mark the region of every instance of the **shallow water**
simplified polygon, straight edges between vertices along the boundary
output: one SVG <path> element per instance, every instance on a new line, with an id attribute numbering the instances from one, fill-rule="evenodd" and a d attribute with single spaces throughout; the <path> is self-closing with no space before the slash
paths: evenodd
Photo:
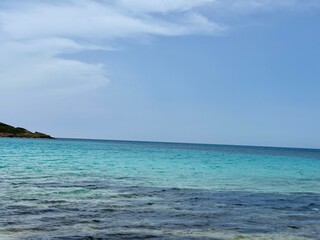
<path id="1" fill-rule="evenodd" d="M 320 239 L 320 150 L 315 150 L 207 145 L 132 142 L 76 140 L 0 139 L 0 239 L 238 239 Z"/>

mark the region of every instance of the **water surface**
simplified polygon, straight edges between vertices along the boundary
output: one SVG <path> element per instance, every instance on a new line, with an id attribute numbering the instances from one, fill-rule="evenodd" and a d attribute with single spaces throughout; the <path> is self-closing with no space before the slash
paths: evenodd
<path id="1" fill-rule="evenodd" d="M 75 140 L 0 139 L 0 239 L 320 239 L 320 151 L 307 149 L 268 148 L 210 145 L 110 141 Z"/>

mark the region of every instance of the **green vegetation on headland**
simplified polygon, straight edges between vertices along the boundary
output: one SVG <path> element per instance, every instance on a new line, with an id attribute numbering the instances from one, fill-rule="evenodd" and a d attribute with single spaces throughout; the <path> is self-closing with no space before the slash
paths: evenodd
<path id="1" fill-rule="evenodd" d="M 52 139 L 52 137 L 46 134 L 38 132 L 33 133 L 23 128 L 18 127 L 16 128 L 14 127 L 0 122 L 0 139 L 1 137 L 20 138 L 45 138 Z"/>

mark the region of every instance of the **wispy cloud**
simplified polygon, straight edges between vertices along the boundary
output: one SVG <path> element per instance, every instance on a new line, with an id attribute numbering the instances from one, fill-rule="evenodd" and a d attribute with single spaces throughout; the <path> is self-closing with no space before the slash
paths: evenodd
<path id="1" fill-rule="evenodd" d="M 213 34 L 222 31 L 223 27 L 209 20 L 194 9 L 214 1 L 207 0 L 193 1 L 149 1 L 149 4 L 144 1 L 98 1 L 81 0 L 71 1 L 30 1 L 22 3 L 13 1 L 0 11 L 0 48 L 1 52 L 0 61 L 0 80 L 2 88 L 8 87 L 12 89 L 32 87 L 46 87 L 52 91 L 64 92 L 69 91 L 75 92 L 102 86 L 108 83 L 104 65 L 98 64 L 91 64 L 76 60 L 69 60 L 61 57 L 62 54 L 97 49 L 107 50 L 110 41 L 123 38 L 137 38 L 149 35 L 154 36 L 176 36 L 197 33 L 208 33 Z M 156 15 L 160 12 L 164 14 L 170 14 L 170 18 Z"/>
<path id="2" fill-rule="evenodd" d="M 163 0 L 153 0 L 149 1 L 135 0 L 119 0 L 117 3 L 118 6 L 122 8 L 126 9 L 131 12 L 144 13 L 157 12 L 161 13 L 182 12 L 188 11 L 193 9 L 197 7 L 209 6 L 209 5 L 214 3 L 218 1 L 216 0 L 177 0 L 173 1 Z"/>
<path id="3" fill-rule="evenodd" d="M 0 82 L 3 89 L 33 88 L 45 89 L 56 92 L 77 92 L 104 86 L 109 82 L 106 72 L 106 66 L 84 62 L 79 60 L 63 59 L 62 54 L 94 50 L 109 50 L 110 42 L 118 39 L 137 38 L 148 36 L 176 36 L 192 34 L 219 34 L 226 30 L 225 26 L 214 21 L 212 16 L 205 15 L 203 10 L 212 8 L 223 12 L 229 9 L 248 10 L 265 9 L 294 6 L 318 6 L 318 1 L 309 0 L 305 1 L 293 0 L 242 0 L 238 1 L 234 0 L 147 0 L 79 0 L 51 1 L 41 0 L 13 1 L 3 1 L 0 5 Z"/>

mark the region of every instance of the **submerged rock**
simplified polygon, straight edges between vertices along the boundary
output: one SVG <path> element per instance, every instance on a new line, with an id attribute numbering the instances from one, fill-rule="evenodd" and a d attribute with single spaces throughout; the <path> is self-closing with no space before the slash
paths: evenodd
<path id="1" fill-rule="evenodd" d="M 26 129 L 18 127 L 17 128 L 0 122 L 0 137 L 4 137 L 21 138 L 42 138 L 53 139 L 51 136 L 43 133 L 38 132 L 34 132 L 34 133 Z"/>

